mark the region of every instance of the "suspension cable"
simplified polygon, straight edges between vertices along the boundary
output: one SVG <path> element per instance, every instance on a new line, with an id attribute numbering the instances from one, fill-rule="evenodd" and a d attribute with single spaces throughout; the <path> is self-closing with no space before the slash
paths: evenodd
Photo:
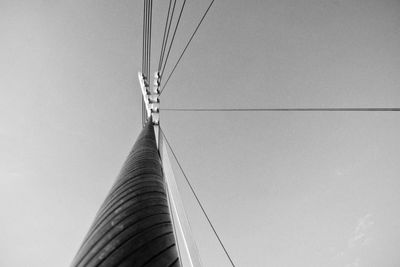
<path id="1" fill-rule="evenodd" d="M 148 0 L 149 2 L 149 13 L 148 17 L 149 21 L 148 26 L 148 57 L 147 74 L 146 79 L 147 77 L 149 83 L 150 78 L 151 56 L 151 41 L 152 23 L 152 12 L 153 0 Z"/>
<path id="2" fill-rule="evenodd" d="M 221 239 L 218 234 L 205 210 L 198 197 L 186 174 L 183 169 L 180 163 L 165 134 L 163 130 L 160 127 L 160 130 L 164 138 L 174 157 L 174 158 L 178 165 L 186 181 L 190 188 L 190 189 L 194 196 L 196 200 L 207 220 L 214 233 L 220 244 L 231 264 L 231 265 L 235 267 L 235 266 L 232 260 Z"/>
<path id="3" fill-rule="evenodd" d="M 170 0 L 169 3 L 167 15 L 164 28 L 163 37 L 160 54 L 158 66 L 158 70 L 157 68 L 158 72 L 161 68 L 163 56 L 163 52 L 165 49 L 165 44 L 167 32 L 170 16 L 170 12 L 172 1 L 173 0 Z M 176 0 L 175 0 L 175 4 L 176 2 Z M 173 11 L 172 14 L 173 16 Z M 174 6 L 175 8 L 175 5 Z M 169 31 L 168 32 L 169 34 Z"/>
<path id="4" fill-rule="evenodd" d="M 144 0 L 143 3 L 143 21 L 142 38 L 142 73 L 146 72 L 145 71 L 145 55 L 146 45 L 145 43 L 147 38 L 146 33 L 146 21 L 147 23 L 146 16 L 146 10 L 147 4 L 146 0 Z"/>
<path id="5" fill-rule="evenodd" d="M 252 108 L 196 108 L 162 108 L 163 111 L 172 111 L 185 112 L 183 111 L 192 112 L 254 112 L 258 111 L 263 112 L 273 111 L 271 112 L 280 111 L 294 111 L 307 112 L 311 111 L 336 112 L 344 111 L 353 112 L 379 112 L 400 111 L 400 108 Z"/>
<path id="6" fill-rule="evenodd" d="M 145 0 L 143 2 L 143 25 L 142 48 L 142 73 L 145 75 L 147 67 L 146 64 L 147 66 L 147 3 L 149 3 Z M 144 126 L 145 122 L 145 106 L 143 98 L 142 99 L 141 101 L 142 105 L 142 126 Z"/>
<path id="7" fill-rule="evenodd" d="M 164 65 L 160 74 L 161 74 L 161 78 L 162 77 L 166 66 L 173 43 L 180 21 L 182 15 L 186 2 L 186 0 L 184 0 L 182 5 L 181 8 L 176 25 L 175 26 L 173 34 L 171 41 L 169 45 L 168 51 L 165 60 Z"/>
<path id="8" fill-rule="evenodd" d="M 151 40 L 152 18 L 152 12 L 153 0 L 143 0 L 143 29 L 142 52 L 142 73 L 145 77 L 146 80 L 149 79 L 151 59 Z M 146 110 L 143 98 L 141 102 L 142 104 L 142 125 L 144 125 L 146 118 Z"/>
<path id="9" fill-rule="evenodd" d="M 191 36 L 182 52 L 168 77 L 160 92 L 160 96 L 162 93 L 171 77 L 179 63 L 187 49 L 193 38 L 198 30 L 204 19 L 208 13 L 215 0 L 212 0 L 207 9 L 203 15 L 197 26 Z"/>

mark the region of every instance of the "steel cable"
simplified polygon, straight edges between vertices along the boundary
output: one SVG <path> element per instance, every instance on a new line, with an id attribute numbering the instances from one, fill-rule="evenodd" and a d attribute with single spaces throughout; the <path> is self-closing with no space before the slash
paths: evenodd
<path id="1" fill-rule="evenodd" d="M 400 108 L 252 108 L 241 108 L 243 109 L 237 108 L 162 108 L 161 110 L 165 111 L 192 112 L 240 112 L 271 111 L 275 112 L 276 111 L 298 111 L 302 112 L 319 111 L 328 112 L 326 111 L 337 112 L 343 111 L 352 112 L 385 112 L 394 111 L 392 112 L 400 111 Z"/>
<path id="2" fill-rule="evenodd" d="M 185 47 L 181 53 L 177 61 L 167 79 L 160 92 L 160 96 L 162 93 L 171 77 L 179 63 L 187 49 L 193 38 L 198 30 L 204 19 L 208 13 L 215 0 L 212 0 L 197 26 L 191 36 Z"/>
<path id="3" fill-rule="evenodd" d="M 167 138 L 165 135 L 164 131 L 160 128 L 161 133 L 164 138 L 174 157 L 174 158 L 178 165 L 189 187 L 202 211 L 208 222 L 220 244 L 225 254 L 229 260 L 232 266 L 235 266 L 231 257 L 225 247 L 223 243 L 211 221 L 205 210 L 198 197 L 195 191 L 181 165 L 176 155 Z"/>
<path id="4" fill-rule="evenodd" d="M 158 71 L 160 71 L 162 63 L 163 53 L 163 52 L 165 48 L 165 41 L 167 36 L 166 35 L 169 22 L 170 15 L 170 11 L 172 2 L 172 0 L 170 0 L 169 3 L 168 9 L 167 16 L 165 23 L 163 37 L 161 48 L 159 62 L 158 67 Z M 175 4 L 176 2 L 176 0 L 175 0 Z"/>
<path id="5" fill-rule="evenodd" d="M 168 60 L 173 43 L 175 38 L 176 34 L 180 21 L 182 15 L 186 2 L 186 0 L 184 0 L 182 5 L 181 8 L 176 25 L 175 26 L 173 34 L 171 41 L 169 45 L 168 51 L 165 60 L 163 68 L 162 66 L 162 72 L 161 70 L 160 76 L 162 77 Z"/>

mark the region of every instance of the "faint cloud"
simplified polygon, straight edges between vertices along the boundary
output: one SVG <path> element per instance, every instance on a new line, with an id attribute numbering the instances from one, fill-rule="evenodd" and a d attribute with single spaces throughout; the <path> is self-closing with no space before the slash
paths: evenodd
<path id="1" fill-rule="evenodd" d="M 363 246 L 368 245 L 370 241 L 370 237 L 367 236 L 369 230 L 374 224 L 374 223 L 371 218 L 373 216 L 369 213 L 358 219 L 358 222 L 356 227 L 351 237 L 349 238 L 348 243 L 348 248 L 353 248 L 358 245 Z"/>
<path id="2" fill-rule="evenodd" d="M 335 174 L 338 176 L 343 176 L 343 174 L 344 174 L 342 170 L 338 169 L 336 169 Z"/>
<path id="3" fill-rule="evenodd" d="M 359 218 L 355 227 L 350 237 L 347 242 L 347 247 L 343 250 L 338 252 L 333 258 L 338 260 L 342 259 L 347 261 L 354 256 L 358 254 L 357 249 L 358 248 L 364 247 L 370 244 L 371 240 L 368 234 L 369 231 L 374 224 L 371 213 L 368 213 L 363 216 Z M 360 258 L 358 257 L 351 262 L 343 266 L 347 267 L 358 267 L 360 264 Z"/>
<path id="4" fill-rule="evenodd" d="M 345 253 L 344 251 L 340 251 L 336 256 L 337 257 L 343 257 Z"/>
<path id="5" fill-rule="evenodd" d="M 353 262 L 345 265 L 345 267 L 359 267 L 360 265 L 360 258 L 356 258 Z"/>

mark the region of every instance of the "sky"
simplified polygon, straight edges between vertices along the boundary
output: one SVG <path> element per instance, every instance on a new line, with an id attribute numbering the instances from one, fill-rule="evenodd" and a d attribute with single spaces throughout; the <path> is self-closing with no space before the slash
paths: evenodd
<path id="1" fill-rule="evenodd" d="M 141 69 L 142 22 L 142 1 L 73 0 L 69 1 L 27 0 L 0 0 L 0 266 L 69 266 L 97 211 L 114 181 L 141 128 L 141 95 L 136 74 Z M 400 201 L 399 158 L 400 112 L 323 112 L 213 113 L 161 111 L 161 125 L 236 266 L 259 266 L 396 267 L 400 265 L 400 216 L 397 205 Z M 400 16 L 400 2 L 396 0 L 272 0 L 264 1 L 216 0 L 162 95 L 160 108 L 279 108 L 302 107 L 400 107 Z M 230 266 L 175 165 L 175 172 L 204 266 Z M 182 18 L 166 69 L 169 73 L 209 2 L 188 0 Z M 168 1 L 154 0 L 152 72 L 158 60 Z"/>

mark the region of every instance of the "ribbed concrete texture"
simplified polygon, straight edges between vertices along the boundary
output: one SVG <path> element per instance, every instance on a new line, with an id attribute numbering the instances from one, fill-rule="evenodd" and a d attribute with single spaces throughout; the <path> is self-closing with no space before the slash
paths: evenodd
<path id="1" fill-rule="evenodd" d="M 181 266 L 178 255 L 164 182 L 161 162 L 157 149 L 153 126 L 150 122 L 143 129 L 125 163 L 117 180 L 99 211 L 71 266 L 128 266 L 132 267 L 149 266 L 158 266 L 163 267 L 174 266 Z"/>

